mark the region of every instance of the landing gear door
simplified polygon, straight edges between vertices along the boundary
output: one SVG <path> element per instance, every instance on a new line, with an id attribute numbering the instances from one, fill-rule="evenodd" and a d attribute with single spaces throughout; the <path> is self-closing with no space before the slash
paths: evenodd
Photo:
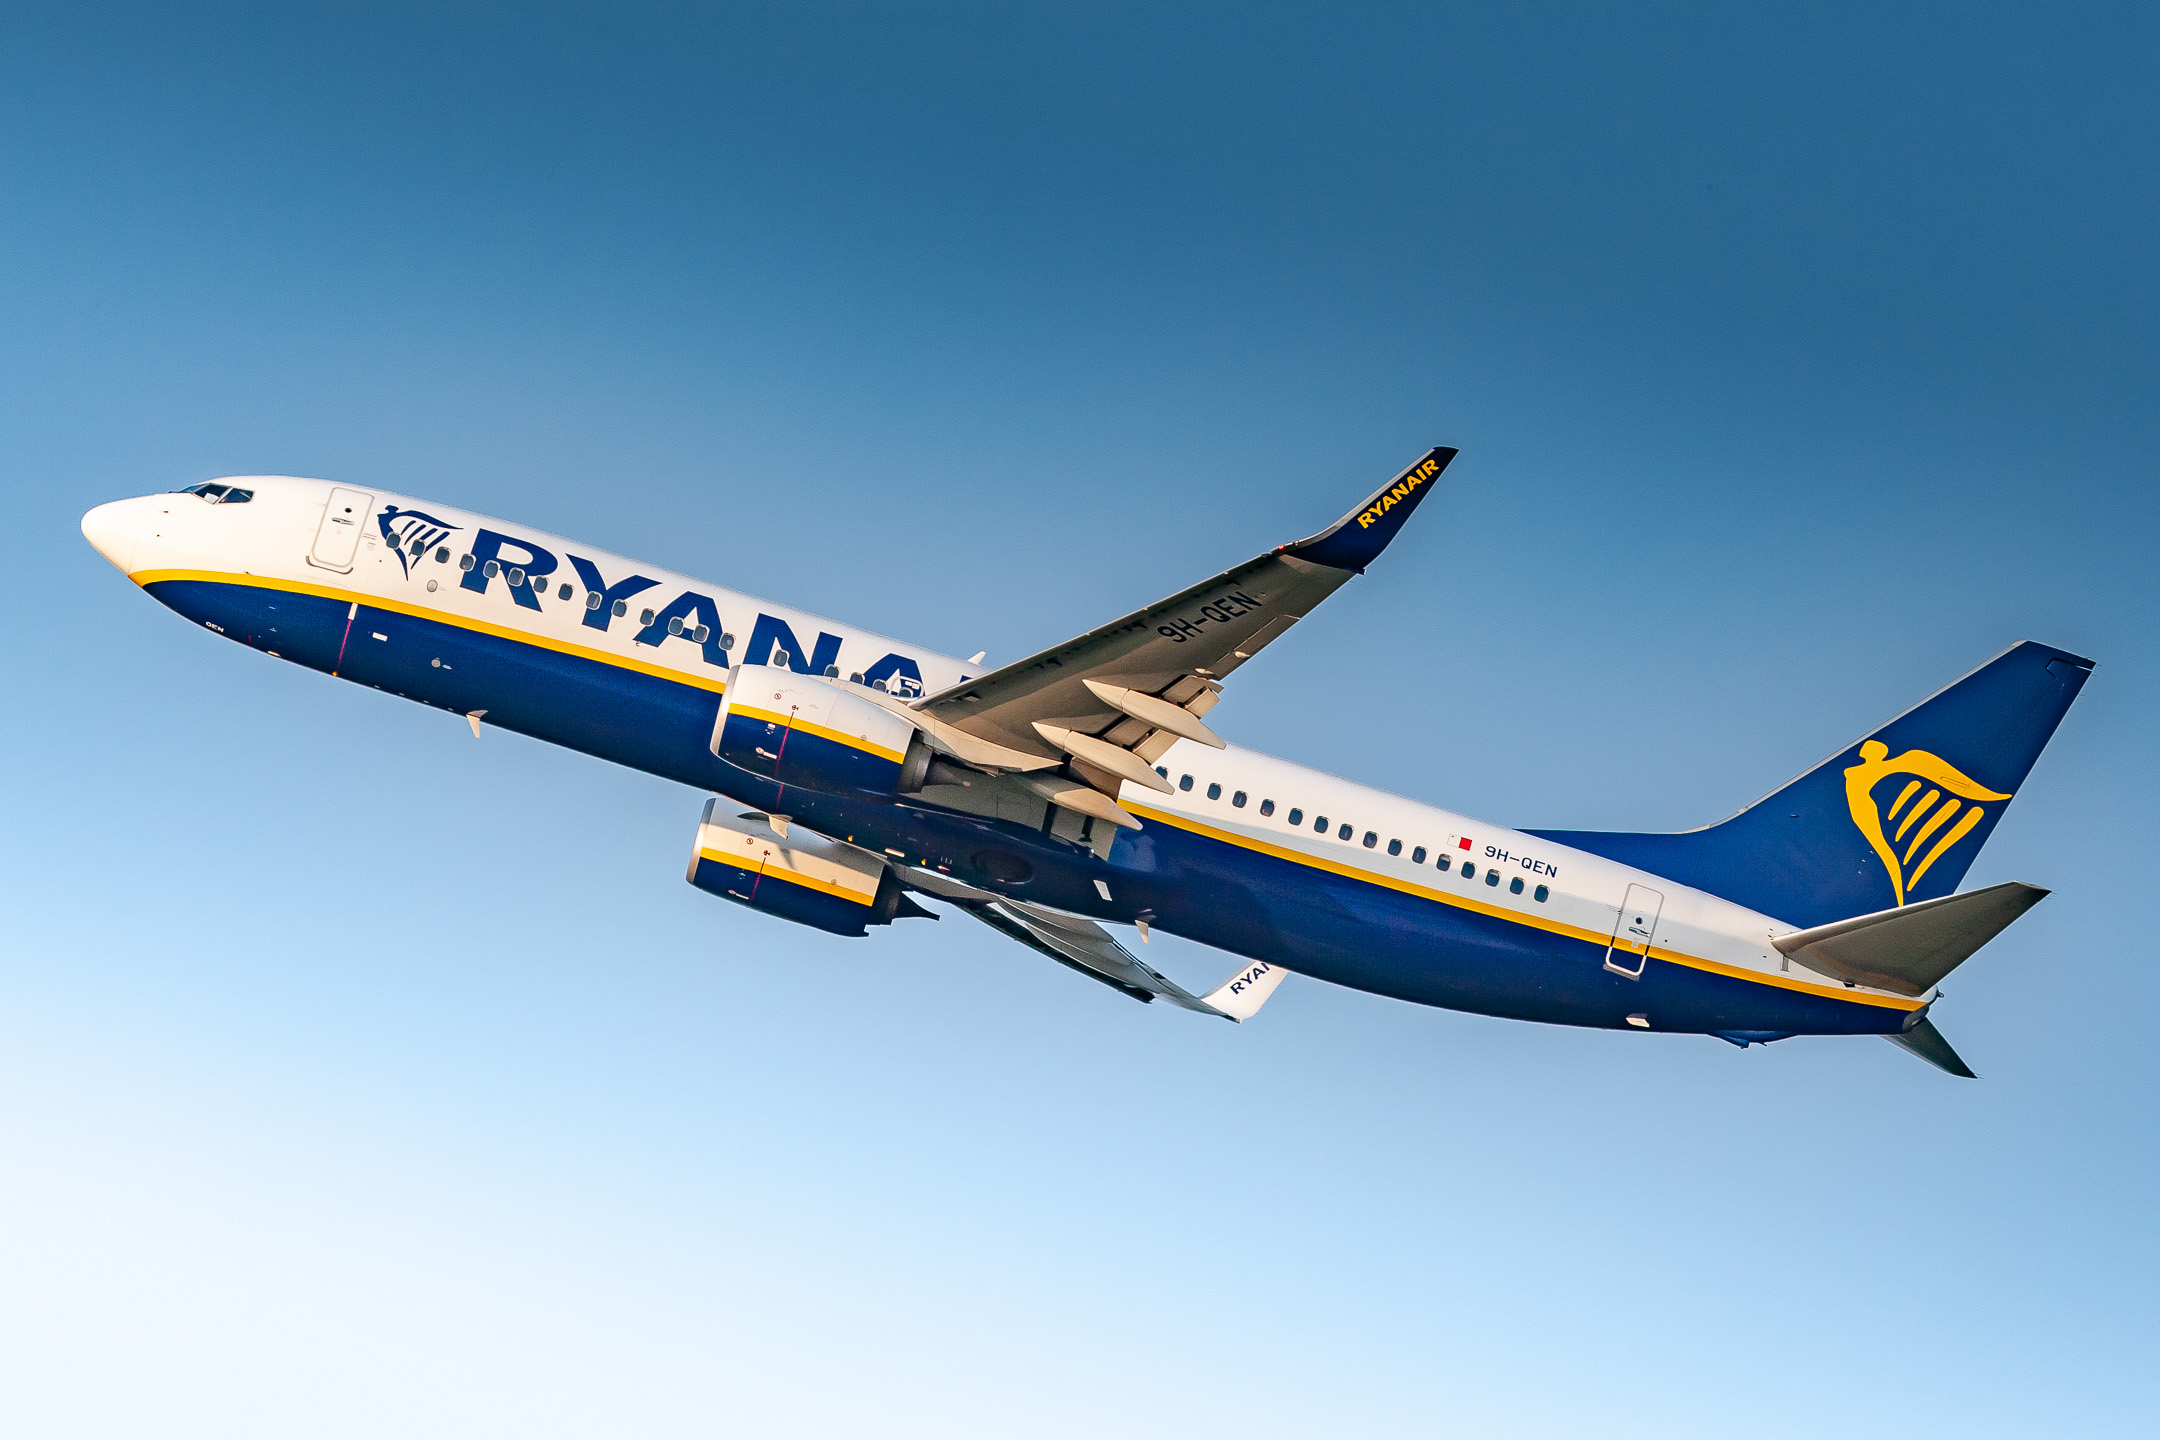
<path id="1" fill-rule="evenodd" d="M 1604 960 L 1605 969 L 1632 979 L 1640 978 L 1654 938 L 1662 904 L 1662 893 L 1641 885 L 1630 884 L 1616 919 L 1616 926 Z"/>
<path id="2" fill-rule="evenodd" d="M 332 490 L 307 560 L 312 566 L 349 574 L 354 567 L 354 558 L 364 525 L 373 508 L 372 495 L 338 486 Z"/>

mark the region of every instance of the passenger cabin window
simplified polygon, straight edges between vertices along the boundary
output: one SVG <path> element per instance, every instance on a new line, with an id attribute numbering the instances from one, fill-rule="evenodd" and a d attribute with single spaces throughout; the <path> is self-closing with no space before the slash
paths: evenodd
<path id="1" fill-rule="evenodd" d="M 1303 821 L 1303 812 L 1297 808 L 1292 808 L 1287 815 L 1287 823 L 1294 827 L 1302 825 Z M 1265 805 L 1262 812 L 1265 813 Z"/>
<path id="2" fill-rule="evenodd" d="M 1337 839 L 1346 841 L 1352 838 L 1355 828 L 1346 822 L 1340 826 Z"/>
<path id="3" fill-rule="evenodd" d="M 501 574 L 499 564 L 496 560 L 489 560 L 484 565 L 483 572 L 489 579 Z"/>
<path id="4" fill-rule="evenodd" d="M 679 636 L 683 634 L 683 623 L 681 617 L 671 617 L 667 625 L 668 633 L 672 636 Z"/>
<path id="5" fill-rule="evenodd" d="M 424 554 L 426 548 L 425 540 L 416 538 L 411 541 L 409 548 L 410 553 L 416 558 Z"/>
<path id="6" fill-rule="evenodd" d="M 1388 854 L 1391 856 L 1400 856 L 1402 852 L 1402 842 L 1398 839 L 1390 839 L 1388 846 Z"/>
<path id="7" fill-rule="evenodd" d="M 474 558 L 470 553 L 460 555 L 458 564 L 461 571 L 470 572 L 474 567 L 475 563 Z"/>
<path id="8" fill-rule="evenodd" d="M 1272 799 L 1264 799 L 1259 806 L 1259 812 L 1262 817 L 1272 817 L 1276 807 Z"/>
<path id="9" fill-rule="evenodd" d="M 434 558 L 437 563 L 447 563 L 450 557 L 450 552 L 447 547 L 439 547 L 435 553 Z"/>
<path id="10" fill-rule="evenodd" d="M 572 597 L 573 589 L 569 584 L 566 583 L 559 586 L 556 599 L 566 601 Z"/>
<path id="11" fill-rule="evenodd" d="M 1540 904 L 1548 900 L 1550 892 L 1548 886 L 1540 883 L 1533 892 L 1533 899 Z"/>
<path id="12" fill-rule="evenodd" d="M 1167 768 L 1160 766 L 1156 766 L 1156 773 L 1161 777 L 1167 779 L 1168 775 Z"/>
<path id="13" fill-rule="evenodd" d="M 1179 784 L 1180 791 L 1188 792 L 1193 788 L 1194 782 L 1194 778 L 1190 774 L 1186 774 L 1181 777 Z"/>
<path id="14" fill-rule="evenodd" d="M 1233 808 L 1243 808 L 1247 803 L 1248 797 L 1246 792 L 1241 790 L 1234 793 L 1231 801 Z"/>
<path id="15" fill-rule="evenodd" d="M 653 621 L 655 612 L 652 609 L 648 608 L 641 611 L 640 624 L 644 626 L 650 626 Z"/>
<path id="16" fill-rule="evenodd" d="M 597 610 L 602 606 L 603 597 L 601 593 L 596 591 L 588 591 L 586 598 L 585 608 L 589 611 Z"/>
<path id="17" fill-rule="evenodd" d="M 1378 840 L 1377 832 L 1369 831 L 1366 832 L 1362 842 L 1364 848 L 1372 849 L 1376 847 Z"/>
<path id="18" fill-rule="evenodd" d="M 1317 833 L 1326 834 L 1329 824 L 1327 817 L 1323 816 L 1316 817 L 1314 827 Z"/>
<path id="19" fill-rule="evenodd" d="M 1511 894 L 1519 895 L 1523 893 L 1525 888 L 1525 881 L 1520 877 L 1515 877 L 1510 880 L 1509 889 Z"/>
<path id="20" fill-rule="evenodd" d="M 1498 887 L 1500 876 L 1496 868 L 1487 871 L 1485 882 L 1488 887 Z"/>
<path id="21" fill-rule="evenodd" d="M 1221 784 L 1212 782 L 1207 786 L 1206 797 L 1211 801 L 1220 799 L 1222 792 Z"/>
<path id="22" fill-rule="evenodd" d="M 1476 872 L 1476 864 L 1472 861 L 1466 860 L 1462 862 L 1460 873 L 1463 878 L 1475 878 Z"/>
<path id="23" fill-rule="evenodd" d="M 613 603 L 611 614 L 615 617 L 623 617 L 627 612 L 627 601 L 618 599 Z"/>
<path id="24" fill-rule="evenodd" d="M 1414 847 L 1411 858 L 1414 864 L 1421 865 L 1427 860 L 1427 851 L 1424 846 Z"/>

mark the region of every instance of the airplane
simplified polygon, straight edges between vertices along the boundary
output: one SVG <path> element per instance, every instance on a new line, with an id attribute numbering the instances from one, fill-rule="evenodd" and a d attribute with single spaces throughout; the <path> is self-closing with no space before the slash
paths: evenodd
<path id="1" fill-rule="evenodd" d="M 685 878 L 701 891 L 844 938 L 947 907 L 1130 997 L 1244 1022 L 1291 973 L 1425 1005 L 1558 1025 L 1712 1036 L 1742 1048 L 1803 1035 L 1879 1035 L 1954 1076 L 1974 1074 L 1929 1018 L 1944 977 L 2049 892 L 2020 882 L 1956 891 L 2095 663 L 2023 641 L 1721 823 L 1675 834 L 1519 829 L 1488 823 L 1229 744 L 1208 721 L 1237 670 L 1380 556 L 1458 454 L 1436 446 L 1336 522 L 1084 634 L 997 668 L 924 648 L 450 505 L 320 479 L 244 475 L 96 506 L 81 521 L 90 544 L 150 596 L 195 625 L 276 658 L 463 716 L 635 768 L 707 792 Z M 1239 957 L 1236 973 L 1205 994 L 1185 989 L 1129 950 L 1108 925 L 1180 935 Z"/>

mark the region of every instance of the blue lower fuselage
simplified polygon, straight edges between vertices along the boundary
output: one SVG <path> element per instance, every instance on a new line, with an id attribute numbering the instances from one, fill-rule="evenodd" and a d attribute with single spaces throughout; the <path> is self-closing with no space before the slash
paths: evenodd
<path id="1" fill-rule="evenodd" d="M 1540 1022 L 1618 1028 L 1647 1013 L 1653 1029 L 1762 1039 L 1791 1034 L 1892 1033 L 1908 1013 L 1651 958 L 1636 979 L 1606 969 L 1604 945 L 1286 859 L 1180 824 L 1150 820 L 1140 832 L 1119 832 L 1105 858 L 1040 828 L 956 812 L 910 800 L 849 799 L 775 784 L 719 759 L 709 749 L 721 697 L 713 690 L 420 616 L 263 585 L 162 579 L 147 586 L 155 598 L 187 618 L 280 658 L 461 715 L 484 709 L 487 723 L 724 796 L 749 808 L 787 813 L 799 824 L 1014 897 L 1110 921 L 1148 920 L 1159 929 L 1323 980 L 1422 1004 Z"/>

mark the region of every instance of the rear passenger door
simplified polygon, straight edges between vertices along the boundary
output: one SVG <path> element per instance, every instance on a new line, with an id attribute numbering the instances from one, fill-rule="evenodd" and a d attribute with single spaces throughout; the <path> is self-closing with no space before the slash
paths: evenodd
<path id="1" fill-rule="evenodd" d="M 308 558 L 309 564 L 347 574 L 354 568 L 354 557 L 366 519 L 372 511 L 373 503 L 371 494 L 338 486 L 332 490 Z"/>
<path id="2" fill-rule="evenodd" d="M 1640 978 L 1654 938 L 1662 904 L 1662 893 L 1638 884 L 1630 884 L 1616 919 L 1616 926 L 1605 957 L 1604 969 L 1633 979 Z"/>

